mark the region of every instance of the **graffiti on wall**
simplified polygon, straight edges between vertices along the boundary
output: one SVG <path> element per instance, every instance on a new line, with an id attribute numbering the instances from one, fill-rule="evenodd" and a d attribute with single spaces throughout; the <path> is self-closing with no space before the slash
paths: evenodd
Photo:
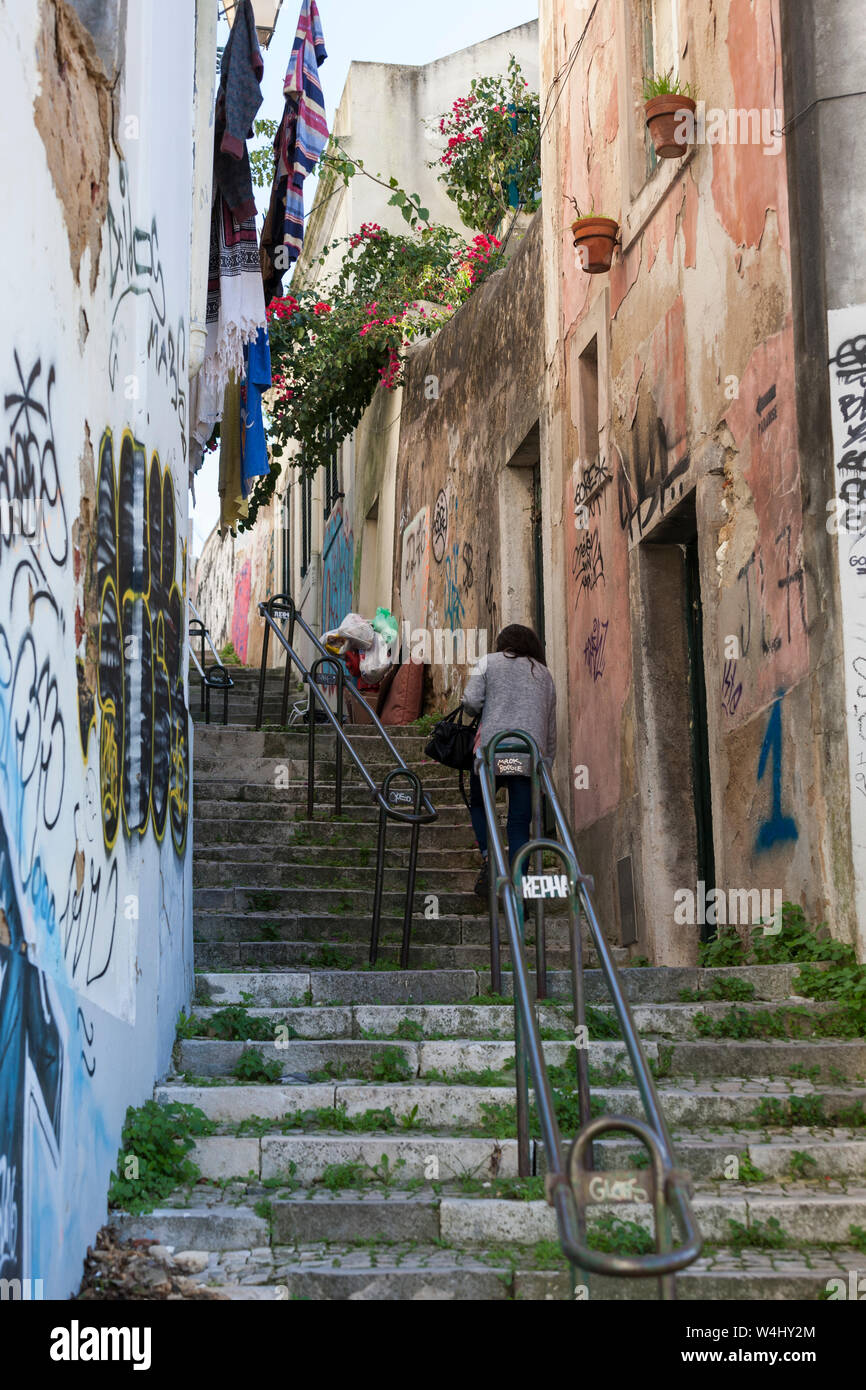
<path id="1" fill-rule="evenodd" d="M 251 597 L 251 560 L 246 560 L 234 580 L 234 595 L 231 613 L 231 642 L 242 664 L 247 662 L 249 630 L 249 613 Z"/>
<path id="2" fill-rule="evenodd" d="M 130 179 L 126 165 L 121 162 L 118 176 L 119 198 L 109 201 L 107 216 L 107 234 L 109 261 L 109 287 L 112 303 L 111 334 L 109 348 L 109 380 L 113 389 L 117 384 L 118 362 L 127 327 L 126 308 L 143 297 L 148 304 L 149 318 L 146 350 L 148 360 L 167 385 L 180 428 L 182 457 L 186 458 L 187 443 L 186 350 L 186 329 L 184 315 L 180 315 L 176 328 L 168 325 L 164 273 L 160 255 L 156 217 L 152 218 L 149 227 L 138 226 L 132 210 Z"/>
<path id="3" fill-rule="evenodd" d="M 429 507 L 423 507 L 403 530 L 401 541 L 400 602 L 403 623 L 409 623 L 412 631 L 425 627 L 427 614 L 430 554 L 430 536 Z"/>
<path id="4" fill-rule="evenodd" d="M 116 471 L 113 435 L 106 429 L 100 445 L 97 484 L 97 533 L 96 578 L 99 599 L 97 688 L 100 792 L 105 845 L 112 849 L 122 824 L 125 836 L 144 835 L 150 823 L 158 841 L 162 841 L 168 821 L 175 850 L 180 856 L 185 848 L 189 799 L 188 718 L 184 693 L 183 651 L 185 595 L 177 584 L 177 520 L 171 470 L 162 468 L 156 452 L 148 464 L 145 447 L 125 430 Z"/>
<path id="5" fill-rule="evenodd" d="M 18 1277 L 20 1270 L 29 1266 L 31 1204 L 25 1200 L 36 1161 L 56 1172 L 60 1149 L 64 1067 L 66 1052 L 63 1023 L 51 979 L 28 958 L 18 890 L 15 882 L 14 852 L 0 813 L 0 1278 Z"/>
<path id="6" fill-rule="evenodd" d="M 866 560 L 866 360 L 866 305 L 833 311 L 828 316 L 834 463 L 837 498 L 842 510 L 837 538 L 839 575 L 842 606 L 843 651 L 850 788 L 852 843 L 858 916 L 861 922 L 866 918 L 866 816 L 862 807 L 866 791 Z"/>
<path id="7" fill-rule="evenodd" d="M 322 556 L 323 574 L 322 597 L 322 631 L 326 632 L 337 628 L 345 615 L 352 610 L 353 586 L 354 547 L 352 534 L 342 501 L 337 501 L 325 525 Z"/>
<path id="8" fill-rule="evenodd" d="M 780 692 L 771 710 L 758 761 L 757 782 L 761 783 L 770 768 L 770 811 L 760 823 L 755 844 L 755 852 L 765 852 L 783 843 L 798 840 L 798 831 L 794 819 L 782 812 L 782 770 L 783 750 L 782 705 L 783 694 Z"/>
<path id="9" fill-rule="evenodd" d="M 591 675 L 594 683 L 600 679 L 605 669 L 605 649 L 610 620 L 603 622 L 595 618 L 590 632 L 587 637 L 584 647 L 584 662 Z"/>
<path id="10" fill-rule="evenodd" d="M 444 490 L 440 489 L 434 505 L 432 527 L 432 546 L 434 558 L 438 564 L 442 562 L 447 541 L 448 530 L 449 512 L 447 496 Z"/>

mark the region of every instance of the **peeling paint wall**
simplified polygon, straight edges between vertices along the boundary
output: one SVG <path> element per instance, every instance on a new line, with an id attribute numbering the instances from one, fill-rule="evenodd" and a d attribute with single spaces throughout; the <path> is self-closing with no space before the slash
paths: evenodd
<path id="1" fill-rule="evenodd" d="M 621 0 L 597 7 L 546 0 L 541 9 L 543 88 L 586 31 L 543 152 L 549 489 L 560 490 L 571 537 L 565 581 L 574 816 L 586 871 L 596 875 L 602 919 L 614 937 L 620 926 L 617 863 L 629 859 L 635 887 L 640 950 L 660 963 L 683 964 L 696 958 L 697 932 L 672 923 L 675 890 L 696 887 L 700 849 L 694 796 L 696 758 L 708 775 L 715 880 L 722 887 L 778 888 L 820 920 L 829 914 L 835 933 L 853 940 L 853 924 L 833 895 L 826 779 L 809 689 L 818 661 L 810 640 L 822 581 L 803 546 L 803 464 L 798 447 L 786 156 L 780 129 L 783 84 L 778 0 L 717 0 L 709 6 L 675 5 L 679 74 L 696 85 L 706 110 L 725 112 L 726 141 L 695 143 L 682 161 L 661 161 L 649 171 L 644 134 L 641 5 Z M 570 197 L 620 222 L 621 240 L 609 275 L 586 275 L 572 246 Z M 704 642 L 696 664 L 706 683 L 706 755 L 691 753 L 695 701 L 689 693 L 689 629 L 685 543 L 697 539 Z"/>
<path id="2" fill-rule="evenodd" d="M 5 177 L 25 197 L 0 227 L 0 254 L 7 269 L 0 377 L 0 580 L 0 1255 L 0 1277 L 42 1279 L 45 1298 L 67 1298 L 78 1286 L 84 1252 L 105 1216 L 108 1183 L 127 1106 L 144 1101 L 169 1063 L 178 1012 L 191 995 L 191 739 L 186 690 L 187 380 L 194 8 L 137 0 L 111 7 L 120 29 L 94 38 L 70 4 L 0 5 L 0 79 L 15 140 L 7 142 Z M 126 50 L 122 72 L 106 72 L 103 61 Z"/>

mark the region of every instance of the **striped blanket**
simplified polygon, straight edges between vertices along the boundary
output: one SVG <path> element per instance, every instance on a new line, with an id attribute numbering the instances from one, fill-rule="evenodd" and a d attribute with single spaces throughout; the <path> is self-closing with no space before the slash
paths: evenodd
<path id="1" fill-rule="evenodd" d="M 318 161 L 329 136 L 322 90 L 317 70 L 327 56 L 316 0 L 303 0 L 301 11 L 284 84 L 286 107 L 277 138 L 277 181 L 286 179 L 285 215 L 282 242 L 288 249 L 288 263 L 297 260 L 303 246 L 304 226 L 303 183 Z"/>

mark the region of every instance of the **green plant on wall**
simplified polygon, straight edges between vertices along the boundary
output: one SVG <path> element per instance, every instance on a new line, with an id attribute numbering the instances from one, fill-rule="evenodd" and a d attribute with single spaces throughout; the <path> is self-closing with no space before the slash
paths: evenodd
<path id="1" fill-rule="evenodd" d="M 258 480 L 250 495 L 248 517 L 237 522 L 241 532 L 253 528 L 259 508 L 273 497 L 288 445 L 297 446 L 292 464 L 301 478 L 330 463 L 335 442 L 351 435 L 380 385 L 392 391 L 401 384 L 405 357 L 411 342 L 444 324 L 497 264 L 498 241 L 481 233 L 470 244 L 452 228 L 432 223 L 418 196 L 404 192 L 393 178 L 386 181 L 364 169 L 362 161 L 350 159 L 333 139 L 322 160 L 321 198 L 335 185 L 363 175 L 384 186 L 408 227 L 398 235 L 369 222 L 352 235 L 327 244 L 318 260 L 320 266 L 339 252 L 339 268 L 310 288 L 303 288 L 272 301 L 267 310 L 273 382 L 269 400 L 272 461 L 270 473 Z"/>
<path id="2" fill-rule="evenodd" d="M 427 166 L 439 170 L 439 177 L 466 225 L 492 234 L 515 206 L 533 212 L 540 202 L 540 129 L 538 93 L 531 92 L 517 60 L 511 55 L 507 74 L 473 78 L 468 95 L 456 100 L 449 111 L 438 118 L 438 131 L 447 141 L 444 152 Z"/>

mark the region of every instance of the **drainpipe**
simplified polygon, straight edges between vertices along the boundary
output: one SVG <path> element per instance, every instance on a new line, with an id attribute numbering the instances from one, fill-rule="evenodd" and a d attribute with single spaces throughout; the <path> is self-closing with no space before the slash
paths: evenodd
<path id="1" fill-rule="evenodd" d="M 217 37 L 217 5 L 214 0 L 196 0 L 193 145 L 193 186 L 191 232 L 190 324 L 189 379 L 196 377 L 204 359 L 207 335 L 206 322 L 206 307 L 211 218 Z"/>

